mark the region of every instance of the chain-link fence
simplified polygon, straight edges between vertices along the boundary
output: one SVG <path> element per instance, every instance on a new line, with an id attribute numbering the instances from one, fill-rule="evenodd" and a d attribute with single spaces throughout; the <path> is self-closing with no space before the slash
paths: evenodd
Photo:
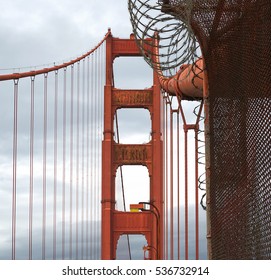
<path id="1" fill-rule="evenodd" d="M 267 0 L 244 0 L 228 1 L 211 0 L 207 1 L 193 1 L 194 3 L 191 20 L 193 28 L 201 43 L 208 74 L 209 91 L 210 159 L 210 214 L 211 236 L 211 250 L 213 259 L 271 259 L 271 253 L 271 31 L 271 2 Z M 172 1 L 176 4 L 184 1 Z"/>

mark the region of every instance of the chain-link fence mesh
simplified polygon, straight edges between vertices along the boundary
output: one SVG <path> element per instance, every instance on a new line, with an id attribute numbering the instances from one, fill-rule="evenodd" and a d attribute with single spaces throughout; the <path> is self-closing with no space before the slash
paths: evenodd
<path id="1" fill-rule="evenodd" d="M 210 206 L 211 250 L 213 259 L 271 259 L 271 4 L 270 0 L 165 0 L 156 2 L 162 6 L 163 13 L 172 15 L 176 20 L 183 21 L 186 27 L 192 30 L 200 43 L 208 74 L 209 91 L 210 159 Z M 133 4 L 130 9 L 135 9 L 135 3 L 140 2 L 139 9 L 135 10 L 132 21 L 136 27 L 141 17 L 146 14 L 138 15 L 141 5 L 147 4 L 146 10 L 151 9 L 149 5 L 150 1 L 130 0 Z M 163 65 L 167 69 L 167 60 L 169 68 L 180 65 L 183 61 L 166 58 Z M 147 34 L 145 30 L 137 31 L 136 37 L 142 38 Z M 158 31 L 173 27 L 164 19 L 166 25 L 164 29 L 160 26 Z M 171 51 L 166 43 L 169 58 L 172 54 L 178 57 L 177 53 Z M 161 16 L 154 16 L 151 21 L 156 24 Z M 148 27 L 155 27 L 151 24 L 144 24 Z"/>
<path id="2" fill-rule="evenodd" d="M 196 34 L 201 42 L 209 80 L 209 93 L 210 109 L 209 113 L 210 129 L 210 201 L 211 247 L 213 259 L 271 259 L 271 253 L 271 31 L 271 2 L 267 0 L 218 0 L 194 1 L 191 21 Z M 173 1 L 175 5 L 180 1 Z"/>

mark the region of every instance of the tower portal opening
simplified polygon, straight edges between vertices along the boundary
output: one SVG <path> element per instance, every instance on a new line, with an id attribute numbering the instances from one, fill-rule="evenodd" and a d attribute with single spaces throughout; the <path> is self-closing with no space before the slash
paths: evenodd
<path id="1" fill-rule="evenodd" d="M 153 80 L 153 72 L 151 68 L 144 60 L 143 57 L 121 57 L 116 59 L 115 59 L 113 67 L 114 67 L 114 80 L 116 88 L 129 89 L 134 89 L 145 88 L 150 87 L 153 83 L 152 78 Z M 129 79 L 126 77 L 130 77 Z"/>
<path id="2" fill-rule="evenodd" d="M 115 137 L 115 141 L 124 144 L 139 144 L 148 143 L 151 139 L 151 117 L 149 111 L 145 109 L 119 109 L 116 113 L 115 118 L 114 133 Z"/>
<path id="3" fill-rule="evenodd" d="M 147 241 L 144 235 L 138 234 L 133 234 L 131 235 L 121 235 L 118 241 L 116 256 L 117 261 L 118 260 L 126 260 L 131 258 L 133 260 L 144 260 L 144 257 L 148 257 L 148 251 L 146 254 L 146 250 L 143 249 L 147 247 Z"/>
<path id="4" fill-rule="evenodd" d="M 123 211 L 130 211 L 130 204 L 135 204 L 141 201 L 150 201 L 150 180 L 148 170 L 145 166 L 130 165 L 126 165 L 128 166 L 123 166 L 118 168 L 116 178 L 116 210 Z"/>

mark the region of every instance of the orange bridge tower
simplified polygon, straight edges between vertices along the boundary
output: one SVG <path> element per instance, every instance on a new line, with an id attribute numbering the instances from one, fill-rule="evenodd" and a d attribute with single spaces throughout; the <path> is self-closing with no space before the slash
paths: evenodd
<path id="1" fill-rule="evenodd" d="M 155 70 L 153 73 L 153 86 L 148 89 L 130 90 L 114 89 L 113 74 L 113 62 L 116 57 L 127 56 L 142 56 L 132 35 L 129 39 L 124 39 L 114 38 L 111 34 L 106 41 L 106 83 L 104 91 L 104 139 L 102 145 L 102 237 L 101 259 L 116 259 L 117 244 L 121 235 L 128 234 L 141 234 L 145 236 L 148 244 L 146 247 L 148 251 L 148 255 L 150 259 L 163 259 L 163 158 L 162 123 L 161 119 L 162 115 L 162 98 L 158 78 Z M 148 203 L 149 207 L 144 210 L 145 204 L 140 204 L 133 206 L 146 211 L 130 212 L 117 211 L 115 208 L 115 184 L 117 168 L 124 165 L 142 165 L 147 167 L 150 179 L 150 200 Z M 151 117 L 151 139 L 149 143 L 145 144 L 119 144 L 114 141 L 114 117 L 116 110 L 122 108 L 144 108 L 149 110 Z M 154 53 L 152 49 L 149 53 Z"/>

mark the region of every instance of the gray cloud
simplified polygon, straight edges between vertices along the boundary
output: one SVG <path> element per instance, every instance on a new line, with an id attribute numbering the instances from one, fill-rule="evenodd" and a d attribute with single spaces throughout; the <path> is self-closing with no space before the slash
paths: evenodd
<path id="1" fill-rule="evenodd" d="M 127 9 L 127 0 L 119 0 L 117 5 L 112 1 L 86 1 L 82 0 L 76 1 L 69 0 L 51 1 L 45 1 L 41 0 L 37 1 L 28 0 L 28 1 L 15 0 L 5 4 L 1 7 L 2 15 L 0 21 L 1 27 L 0 31 L 1 47 L 1 64 L 0 68 L 22 67 L 24 66 L 46 64 L 68 59 L 81 54 L 86 51 L 101 39 L 110 26 L 113 32 L 116 36 L 128 36 L 131 31 Z"/>

